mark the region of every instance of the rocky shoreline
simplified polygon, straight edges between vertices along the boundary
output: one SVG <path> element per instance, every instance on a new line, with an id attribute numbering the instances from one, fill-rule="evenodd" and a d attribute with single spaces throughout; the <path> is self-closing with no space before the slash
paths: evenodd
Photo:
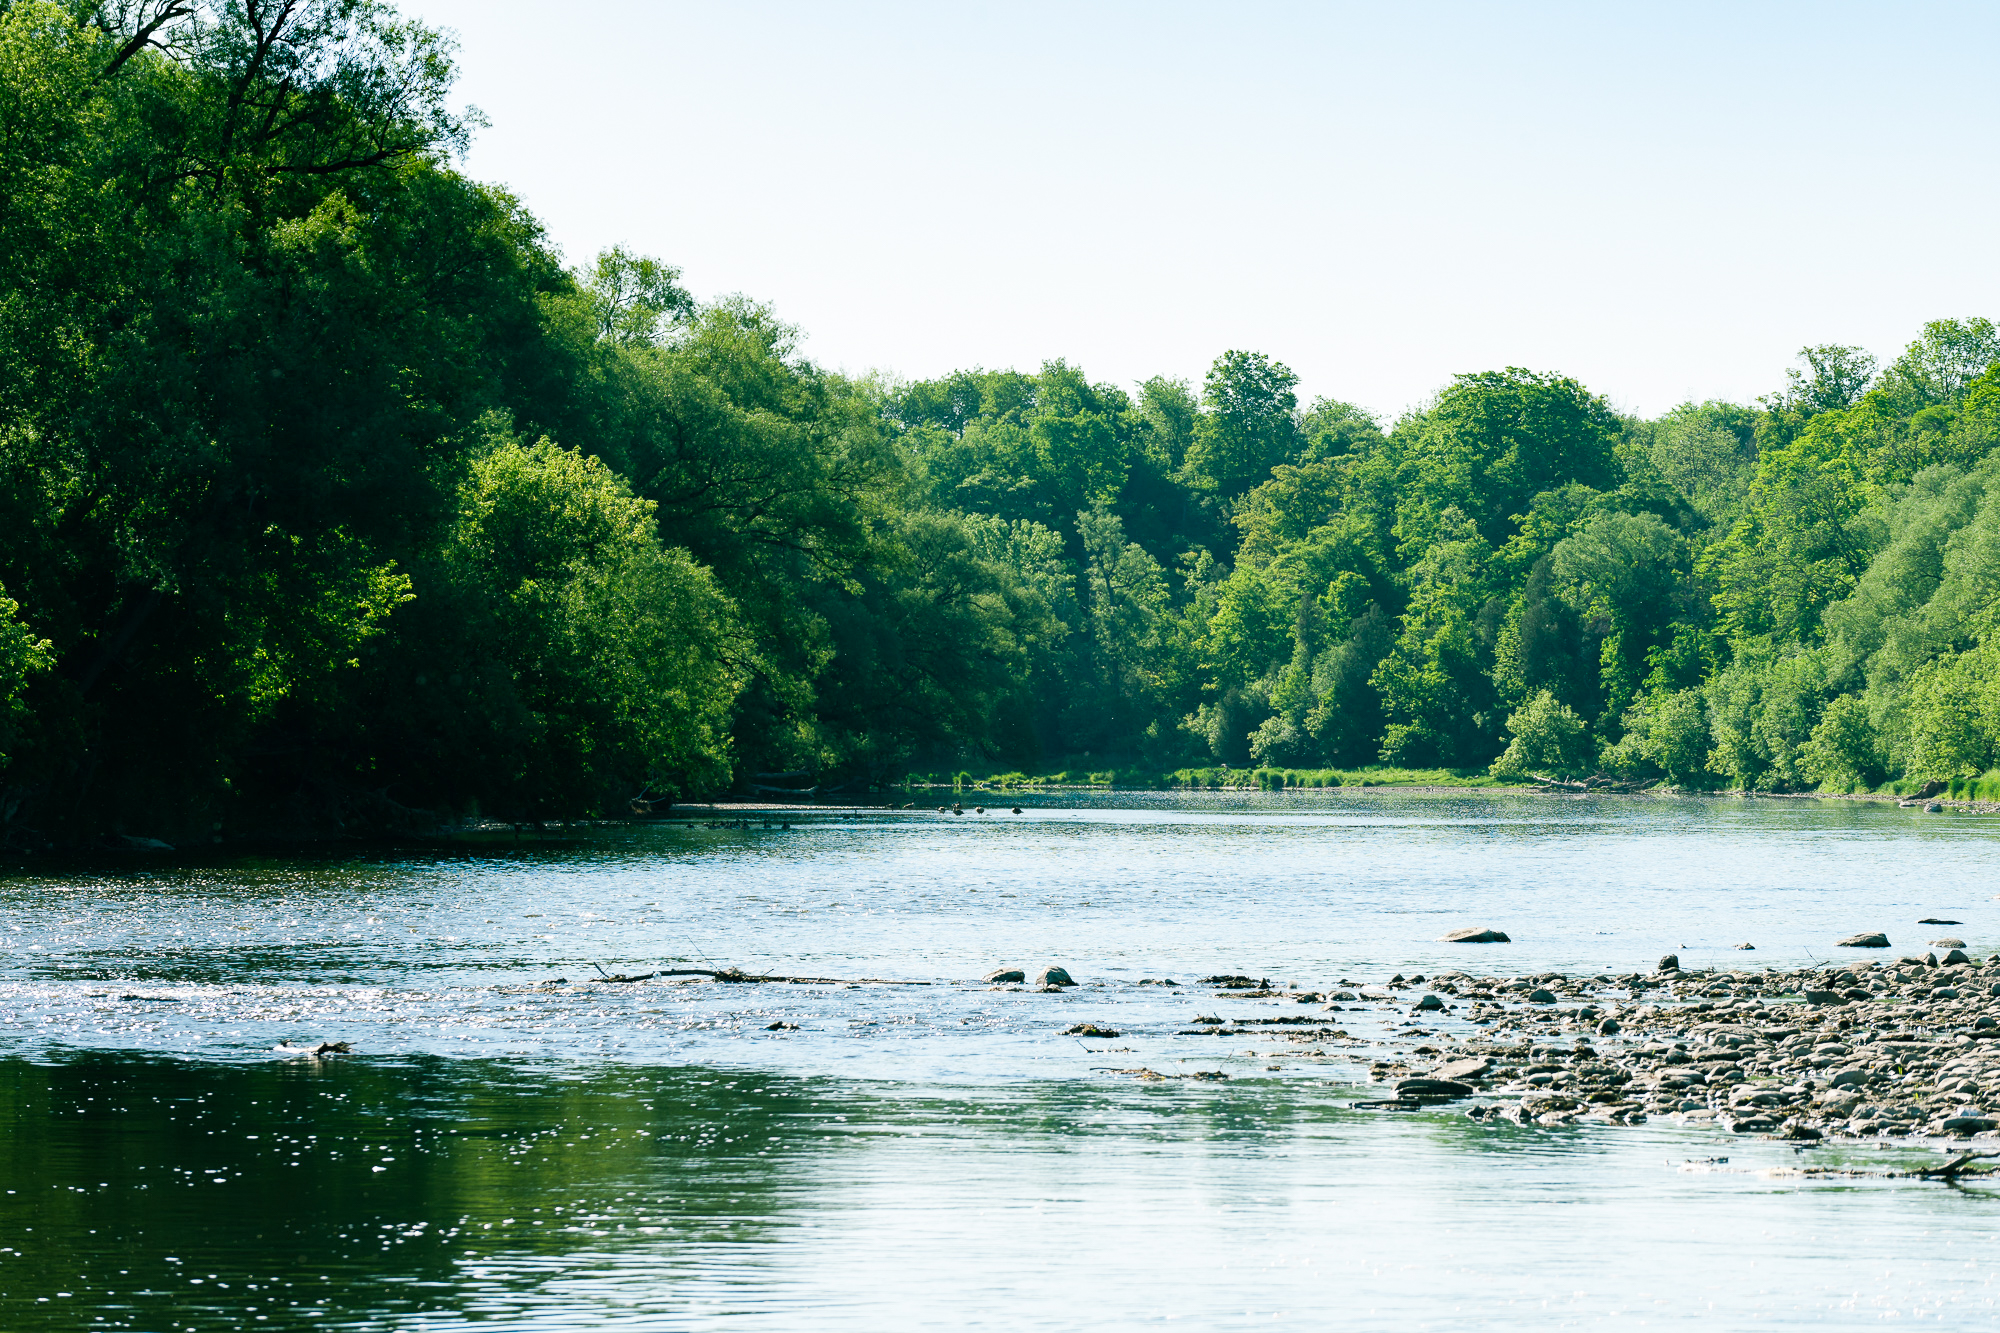
<path id="1" fill-rule="evenodd" d="M 1947 946 L 1922 956 L 1799 969 L 1683 970 L 1671 956 L 1653 974 L 1480 976 L 1461 971 L 1395 978 L 1381 986 L 1314 996 L 1330 1010 L 1367 1001 L 1411 999 L 1413 1017 L 1452 1015 L 1482 1029 L 1476 1036 L 1412 1038 L 1409 1050 L 1373 1063 L 1370 1075 L 1394 1093 L 1370 1109 L 1413 1109 L 1471 1100 L 1469 1117 L 1548 1125 L 1588 1122 L 1624 1125 L 1660 1118 L 1800 1141 L 1881 1137 L 2000 1138 L 2000 953 L 1978 962 Z"/>

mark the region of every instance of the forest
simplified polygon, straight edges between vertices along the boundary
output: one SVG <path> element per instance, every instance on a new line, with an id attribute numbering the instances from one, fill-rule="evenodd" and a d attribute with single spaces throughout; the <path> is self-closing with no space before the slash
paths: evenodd
<path id="1" fill-rule="evenodd" d="M 1201 379 L 1107 385 L 1064 360 L 915 382 L 834 374 L 801 353 L 801 333 L 750 296 L 697 302 L 671 262 L 618 248 L 568 263 L 522 201 L 455 168 L 478 120 L 452 103 L 452 42 L 377 0 L 0 0 L 0 843 L 17 851 L 131 833 L 201 841 L 233 832 L 411 830 L 466 816 L 532 821 L 618 814 L 780 782 L 856 793 L 899 788 L 912 773 L 1420 768 L 1726 790 L 1855 791 L 1929 779 L 1976 781 L 2000 764 L 2000 331 L 1983 318 L 1938 318 L 1886 366 L 1852 346 L 1816 345 L 1756 403 L 1691 402 L 1642 421 L 1560 372 L 1512 367 L 1460 374 L 1392 422 L 1338 400 L 1299 401 L 1294 371 L 1260 351 L 1223 350 Z"/>

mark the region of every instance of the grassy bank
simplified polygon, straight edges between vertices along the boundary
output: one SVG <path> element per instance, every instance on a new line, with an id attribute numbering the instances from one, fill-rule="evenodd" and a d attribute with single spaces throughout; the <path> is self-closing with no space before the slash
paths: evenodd
<path id="1" fill-rule="evenodd" d="M 909 774 L 908 785 L 918 787 L 1005 791 L 1080 787 L 1135 790 L 1263 790 L 1395 787 L 1495 787 L 1508 785 L 1480 770 L 1420 769 L 1376 767 L 1352 769 L 1238 768 L 1214 766 L 1163 771 L 1125 768 L 1100 769 L 1066 769 L 1038 775 L 1016 771 L 978 776 L 971 772 Z"/>

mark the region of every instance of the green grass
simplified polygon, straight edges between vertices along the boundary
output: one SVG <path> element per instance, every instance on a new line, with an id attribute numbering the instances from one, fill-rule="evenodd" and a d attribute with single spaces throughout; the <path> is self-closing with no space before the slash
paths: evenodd
<path id="1" fill-rule="evenodd" d="M 1420 769 L 1377 767 L 1354 769 L 1238 768 L 1212 766 L 1165 771 L 1135 769 L 1066 769 L 1038 775 L 1013 770 L 976 779 L 970 774 L 909 774 L 908 781 L 911 786 L 952 786 L 956 789 L 1009 790 L 1060 787 L 1089 787 L 1146 790 L 1257 789 L 1266 791 L 1324 789 L 1347 787 L 1445 786 L 1473 788 L 1509 785 L 1480 770 Z"/>
<path id="2" fill-rule="evenodd" d="M 2000 769 L 1990 769 L 1977 777 L 1955 777 L 1946 781 L 1944 790 L 1937 795 L 1939 799 L 1991 802 L 2000 802 Z M 1918 776 L 1891 781 L 1878 788 L 1878 792 L 1903 797 L 1913 797 L 1932 781 Z"/>

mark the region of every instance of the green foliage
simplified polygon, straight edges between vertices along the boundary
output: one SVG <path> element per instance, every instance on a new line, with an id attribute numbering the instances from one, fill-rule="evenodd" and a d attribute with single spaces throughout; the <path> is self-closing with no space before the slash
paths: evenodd
<path id="1" fill-rule="evenodd" d="M 1260 353 L 1230 350 L 1217 359 L 1204 380 L 1203 405 L 1207 409 L 1195 422 L 1192 443 L 1187 452 L 1185 469 L 1194 486 L 1232 498 L 1262 481 L 1277 464 L 1288 461 L 1298 452 L 1301 443 L 1294 390 L 1298 378 L 1290 369 Z"/>
<path id="2" fill-rule="evenodd" d="M 19 743 L 21 723 L 27 719 L 28 709 L 24 696 L 31 678 L 51 670 L 55 663 L 50 641 L 36 637 L 19 618 L 19 604 L 0 590 L 0 776 L 4 776 Z"/>
<path id="3" fill-rule="evenodd" d="M 1379 760 L 1407 775 L 1610 770 L 1639 779 L 1781 788 L 1978 780 L 1999 760 L 2000 336 L 1984 319 L 1936 320 L 1885 370 L 1853 347 L 1819 345 L 1759 404 L 1687 403 L 1650 422 L 1625 418 L 1569 377 L 1517 368 L 1461 375 L 1391 428 L 1338 400 L 1299 405 L 1294 372 L 1259 351 L 1224 351 L 1199 385 L 1157 376 L 1127 392 L 1061 360 L 905 384 L 837 375 L 800 354 L 800 332 L 748 297 L 697 302 L 673 265 L 617 246 L 567 272 L 518 201 L 455 170 L 475 118 L 453 106 L 451 42 L 375 0 L 280 6 L 66 6 L 19 0 L 0 21 L 0 739 L 0 842 L 16 848 L 132 831 L 425 829 L 454 813 L 553 818 L 724 791 L 759 771 L 803 771 L 844 789 L 891 786 L 916 771 L 1184 781 L 1279 788 L 1406 779 L 1356 773 Z"/>
<path id="4" fill-rule="evenodd" d="M 1505 778 L 1538 777 L 1572 778 L 1588 773 L 1594 766 L 1594 754 L 1585 723 L 1576 713 L 1544 689 L 1508 717 L 1506 725 L 1510 738 L 1506 748 L 1490 767 L 1493 776 Z"/>
<path id="5" fill-rule="evenodd" d="M 1856 695 L 1842 695 L 1831 701 L 1800 753 L 1800 767 L 1805 776 L 1825 789 L 1840 791 L 1866 790 L 1878 783 L 1883 775 L 1879 751 L 1864 702 Z"/>
<path id="6" fill-rule="evenodd" d="M 1643 695 L 1622 719 L 1623 737 L 1614 744 L 1604 748 L 1599 760 L 1607 770 L 1628 778 L 1660 777 L 1682 788 L 1708 785 L 1710 736 L 1708 717 L 1702 693 L 1694 688 Z"/>
<path id="7" fill-rule="evenodd" d="M 1535 495 L 1574 483 L 1600 490 L 1612 489 L 1623 478 L 1615 447 L 1621 425 L 1607 404 L 1569 378 L 1512 368 L 1505 371 L 1458 375 L 1432 408 L 1397 424 L 1395 435 L 1402 492 L 1395 531 L 1402 550 L 1415 554 L 1431 546 L 1454 509 L 1490 544 L 1498 545 L 1512 535 Z"/>

